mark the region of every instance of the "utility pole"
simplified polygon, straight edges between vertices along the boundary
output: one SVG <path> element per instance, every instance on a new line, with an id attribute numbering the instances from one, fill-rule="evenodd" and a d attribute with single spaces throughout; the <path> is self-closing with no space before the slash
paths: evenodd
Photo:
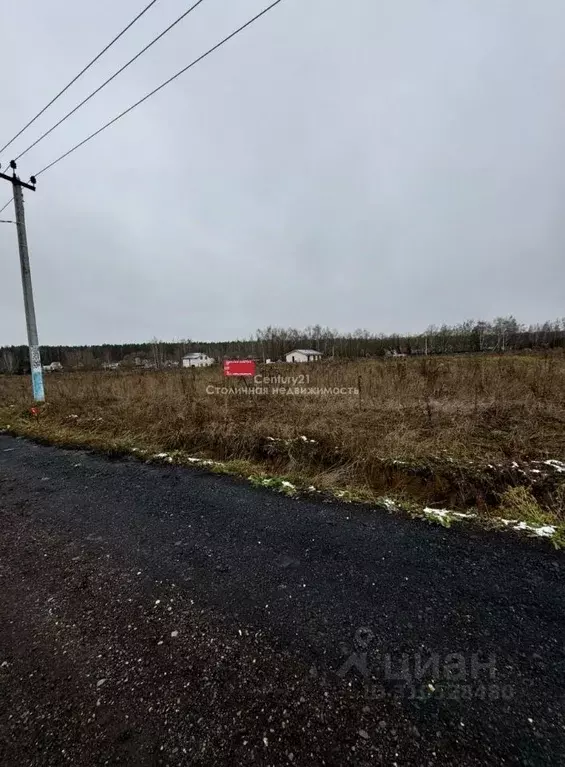
<path id="1" fill-rule="evenodd" d="M 22 182 L 15 174 L 16 164 L 13 160 L 9 163 L 12 170 L 12 177 L 0 172 L 0 178 L 8 181 L 12 184 L 19 251 L 23 293 L 27 330 L 33 394 L 35 402 L 43 402 L 45 398 L 44 392 L 43 377 L 34 306 L 25 221 L 23 194 L 22 187 L 35 191 L 36 178 L 32 176 L 29 183 Z"/>

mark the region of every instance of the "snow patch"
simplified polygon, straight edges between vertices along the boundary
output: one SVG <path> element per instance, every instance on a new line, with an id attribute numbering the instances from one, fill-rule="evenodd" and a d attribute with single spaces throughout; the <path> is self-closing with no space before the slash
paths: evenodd
<path id="1" fill-rule="evenodd" d="M 423 511 L 426 514 L 440 518 L 444 519 L 448 517 L 453 513 L 449 510 L 441 509 L 434 509 L 426 507 Z"/>
<path id="2" fill-rule="evenodd" d="M 546 526 L 541 526 L 534 530 L 535 534 L 541 537 L 552 537 L 555 533 L 557 529 L 553 526 L 548 525 Z"/>
<path id="3" fill-rule="evenodd" d="M 166 460 L 170 463 L 174 462 L 173 461 L 173 458 L 166 453 L 162 452 L 164 453 L 158 453 L 153 455 L 152 457 L 156 459 L 161 459 Z"/>
<path id="4" fill-rule="evenodd" d="M 512 529 L 519 532 L 525 531 L 530 532 L 537 536 L 551 538 L 556 532 L 556 527 L 549 525 L 531 525 L 523 521 L 495 517 L 495 521 L 500 523 L 507 527 L 512 525 Z M 433 509 L 426 507 L 423 513 L 441 519 L 447 519 L 456 518 L 460 519 L 477 517 L 477 513 L 468 513 L 452 511 L 444 509 Z"/>
<path id="5" fill-rule="evenodd" d="M 316 440 L 310 439 L 304 435 L 297 436 L 299 437 L 286 439 L 284 438 L 274 438 L 270 436 L 265 437 L 267 440 L 276 443 L 280 443 L 286 446 L 289 446 L 296 442 L 300 440 L 306 443 L 316 443 Z"/>
<path id="6" fill-rule="evenodd" d="M 498 517 L 494 519 L 498 522 L 500 522 L 506 526 L 510 525 L 511 524 L 515 524 L 519 521 L 517 520 L 512 520 Z"/>
<path id="7" fill-rule="evenodd" d="M 478 514 L 471 512 L 459 512 L 450 510 L 442 509 L 434 509 L 428 507 L 424 508 L 424 513 L 428 515 L 443 519 L 455 518 L 458 519 L 465 519 L 476 518 Z"/>
<path id="8" fill-rule="evenodd" d="M 549 459 L 544 461 L 544 464 L 549 466 L 555 469 L 559 473 L 565 473 L 565 464 L 561 461 L 554 459 Z"/>
<path id="9" fill-rule="evenodd" d="M 540 537 L 552 537 L 555 533 L 557 529 L 553 526 L 548 525 L 542 526 L 533 526 L 521 521 L 512 529 L 519 531 L 529 531 Z"/>
<path id="10" fill-rule="evenodd" d="M 556 532 L 556 528 L 551 525 L 531 525 L 523 521 L 514 520 L 498 517 L 494 520 L 501 523 L 507 527 L 511 524 L 513 530 L 520 532 L 524 531 L 531 532 L 540 537 L 552 537 Z"/>

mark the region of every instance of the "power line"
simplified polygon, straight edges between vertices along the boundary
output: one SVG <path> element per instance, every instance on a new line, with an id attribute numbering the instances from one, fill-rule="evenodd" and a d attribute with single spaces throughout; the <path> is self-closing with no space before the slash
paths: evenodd
<path id="1" fill-rule="evenodd" d="M 145 8 L 99 53 L 77 75 L 44 107 L 6 144 L 0 150 L 0 155 L 8 147 L 29 127 L 62 95 L 112 46 L 154 5 L 157 0 L 151 0 Z"/>
<path id="2" fill-rule="evenodd" d="M 191 68 L 204 59 L 231 39 L 279 4 L 283 0 L 276 0 L 263 10 L 218 43 L 167 80 L 104 125 L 96 131 L 80 142 L 35 174 L 36 177 L 43 173 L 65 158 L 99 134 L 161 90 Z"/>
<path id="3" fill-rule="evenodd" d="M 54 125 L 40 136 L 39 138 L 26 148 L 23 152 L 16 156 L 15 160 L 19 159 L 39 143 L 105 87 L 157 42 L 179 23 L 199 5 L 204 1 L 198 0 L 194 4 L 132 58 L 95 90 L 70 111 Z"/>
<path id="4" fill-rule="evenodd" d="M 10 204 L 13 200 L 13 198 L 12 198 L 0 209 L 0 213 L 2 213 Z"/>

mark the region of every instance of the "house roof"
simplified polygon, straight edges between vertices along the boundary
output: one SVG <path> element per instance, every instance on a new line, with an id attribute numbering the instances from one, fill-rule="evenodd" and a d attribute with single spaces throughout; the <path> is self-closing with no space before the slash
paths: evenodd
<path id="1" fill-rule="evenodd" d="M 317 355 L 322 356 L 322 353 L 316 350 L 306 349 L 295 349 L 287 353 L 287 355 L 296 352 L 311 356 L 312 355 Z"/>
<path id="2" fill-rule="evenodd" d="M 194 359 L 199 358 L 202 356 L 208 356 L 203 353 L 197 352 L 199 353 L 190 353 L 183 356 L 183 359 Z"/>

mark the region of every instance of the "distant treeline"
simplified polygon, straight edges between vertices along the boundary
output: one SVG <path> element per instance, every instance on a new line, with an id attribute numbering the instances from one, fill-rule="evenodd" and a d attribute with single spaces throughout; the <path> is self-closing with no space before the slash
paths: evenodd
<path id="1" fill-rule="evenodd" d="M 565 348 L 565 318 L 527 327 L 521 324 L 512 316 L 495 318 L 492 322 L 469 320 L 455 326 L 431 326 L 423 333 L 416 335 L 378 335 L 361 328 L 347 334 L 318 325 L 301 329 L 273 327 L 258 330 L 253 338 L 246 340 L 215 342 L 204 342 L 189 340 L 166 342 L 155 339 L 147 343 L 111 344 L 88 346 L 41 346 L 42 364 L 61 362 L 65 369 L 95 369 L 111 363 L 120 363 L 123 367 L 141 365 L 159 367 L 172 363 L 179 363 L 184 355 L 191 352 L 204 352 L 218 361 L 231 358 L 253 358 L 259 361 L 276 361 L 284 359 L 284 354 L 295 348 L 309 348 L 318 350 L 326 357 L 344 358 L 379 357 L 389 354 L 404 354 L 409 355 L 496 352 Z M 26 373 L 29 369 L 28 350 L 26 346 L 0 347 L 0 373 Z"/>

